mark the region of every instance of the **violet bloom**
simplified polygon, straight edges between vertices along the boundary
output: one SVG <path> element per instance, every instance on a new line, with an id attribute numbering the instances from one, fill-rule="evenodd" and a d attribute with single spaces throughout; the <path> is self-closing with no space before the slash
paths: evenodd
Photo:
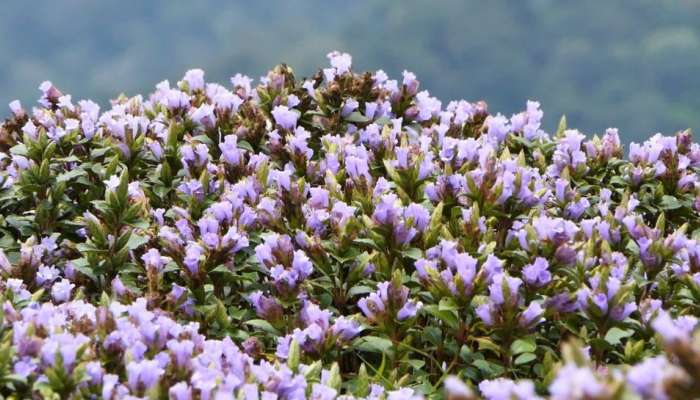
<path id="1" fill-rule="evenodd" d="M 526 328 L 530 328 L 539 323 L 543 321 L 542 316 L 544 314 L 544 310 L 538 302 L 532 302 L 521 314 L 519 318 L 519 323 L 521 327 Z"/>
<path id="2" fill-rule="evenodd" d="M 332 332 L 342 341 L 348 342 L 356 336 L 362 331 L 362 328 L 358 322 L 352 319 L 348 318 L 344 316 L 339 316 L 335 321 L 331 328 Z"/>
<path id="3" fill-rule="evenodd" d="M 167 348 L 171 353 L 175 360 L 175 365 L 179 367 L 185 367 L 188 363 L 193 353 L 195 344 L 190 340 L 184 340 L 180 341 L 172 339 L 167 342 Z"/>
<path id="4" fill-rule="evenodd" d="M 444 381 L 444 387 L 445 393 L 447 398 L 452 399 L 470 399 L 474 397 L 474 394 L 470 387 L 469 387 L 460 379 L 453 375 L 449 375 Z"/>
<path id="5" fill-rule="evenodd" d="M 144 360 L 139 362 L 132 361 L 126 365 L 126 369 L 129 387 L 133 390 L 138 390 L 143 389 L 147 390 L 158 384 L 161 377 L 165 372 L 164 369 L 159 366 L 157 360 Z"/>
<path id="6" fill-rule="evenodd" d="M 171 399 L 176 400 L 192 400 L 192 391 L 190 387 L 187 383 L 183 381 L 176 384 L 170 387 L 169 391 L 169 395 Z"/>
<path id="7" fill-rule="evenodd" d="M 309 190 L 310 196 L 307 204 L 313 208 L 320 209 L 324 209 L 328 207 L 329 203 L 329 194 L 328 190 L 321 188 L 310 188 Z"/>
<path id="8" fill-rule="evenodd" d="M 523 280 L 529 285 L 536 288 L 544 286 L 551 281 L 551 275 L 548 270 L 549 264 L 547 260 L 541 257 L 537 257 L 533 263 L 528 265 L 523 268 Z"/>
<path id="9" fill-rule="evenodd" d="M 311 133 L 306 130 L 302 127 L 297 127 L 294 131 L 294 135 L 288 136 L 287 143 L 287 147 L 292 155 L 303 156 L 306 160 L 310 160 L 313 155 L 313 150 L 308 147 L 308 141 L 311 137 Z"/>
<path id="10" fill-rule="evenodd" d="M 183 79 L 188 85 L 190 91 L 199 90 L 204 89 L 204 71 L 201 69 L 192 69 L 187 71 Z"/>
<path id="11" fill-rule="evenodd" d="M 37 285 L 42 286 L 46 285 L 51 283 L 60 277 L 60 272 L 56 267 L 50 266 L 40 265 L 37 271 L 35 280 Z M 9 272 L 9 269 L 5 269 L 5 270 Z M 2 256 L 4 257 L 4 253 Z"/>
<path id="12" fill-rule="evenodd" d="M 410 219 L 413 223 L 413 224 L 419 231 L 423 232 L 427 227 L 430 221 L 430 214 L 426 208 L 421 205 L 415 203 L 411 203 L 404 211 L 404 219 Z"/>
<path id="13" fill-rule="evenodd" d="M 674 319 L 665 311 L 661 310 L 652 323 L 652 326 L 656 332 L 660 334 L 663 339 L 666 343 L 683 342 L 690 342 L 690 336 L 697 324 L 697 318 L 690 316 L 682 316 Z"/>
<path id="14" fill-rule="evenodd" d="M 486 400 L 509 400 L 513 399 L 518 400 L 537 400 L 542 398 L 536 395 L 533 381 L 524 380 L 517 382 L 504 378 L 499 378 L 492 380 L 484 380 L 478 386 L 481 393 Z"/>
<path id="15" fill-rule="evenodd" d="M 489 303 L 485 303 L 478 306 L 475 310 L 476 315 L 483 321 L 486 326 L 493 326 L 495 323 L 495 319 L 494 315 L 495 311 L 493 306 Z"/>
<path id="16" fill-rule="evenodd" d="M 283 310 L 280 304 L 272 297 L 266 296 L 260 291 L 256 291 L 249 295 L 248 299 L 253 306 L 258 316 L 269 321 L 273 321 L 281 317 L 283 313 Z"/>
<path id="17" fill-rule="evenodd" d="M 496 305 L 513 304 L 517 304 L 520 300 L 519 293 L 518 295 L 519 287 L 523 284 L 521 279 L 502 274 L 498 274 L 493 277 L 493 281 L 489 286 L 489 296 L 491 301 Z"/>
<path id="18" fill-rule="evenodd" d="M 397 313 L 397 320 L 402 321 L 412 318 L 416 316 L 418 311 L 421 309 L 423 304 L 421 302 L 417 302 L 413 300 L 409 300 Z"/>
<path id="19" fill-rule="evenodd" d="M 274 183 L 279 187 L 277 188 L 283 189 L 290 192 L 291 186 L 291 177 L 292 171 L 288 170 L 270 170 L 268 177 L 268 184 Z"/>
<path id="20" fill-rule="evenodd" d="M 299 115 L 296 111 L 290 110 L 288 107 L 279 105 L 275 107 L 271 112 L 275 120 L 276 124 L 280 126 L 285 129 L 292 130 L 296 127 L 297 122 Z"/>
<path id="21" fill-rule="evenodd" d="M 349 72 L 352 64 L 352 58 L 350 54 L 346 53 L 342 53 L 337 51 L 334 51 L 327 54 L 327 58 L 329 59 L 331 65 L 335 70 L 337 74 L 341 75 Z"/>
<path id="22" fill-rule="evenodd" d="M 115 294 L 119 297 L 123 296 L 128 293 L 128 289 L 123 283 L 121 279 L 117 276 L 111 281 L 111 285 L 112 291 Z"/>
<path id="23" fill-rule="evenodd" d="M 185 181 L 178 186 L 178 190 L 185 195 L 193 197 L 195 200 L 200 201 L 204 200 L 204 189 L 202 185 L 199 181 L 194 179 L 189 179 L 191 180 Z"/>
<path id="24" fill-rule="evenodd" d="M 670 363 L 666 357 L 662 356 L 649 358 L 634 366 L 627 372 L 627 381 L 634 392 L 646 399 L 651 399 L 666 400 L 670 398 L 667 392 L 667 388 L 670 380 L 683 379 L 684 372 L 676 366 Z"/>
<path id="25" fill-rule="evenodd" d="M 355 180 L 359 180 L 362 176 L 368 181 L 366 182 L 371 182 L 371 176 L 369 170 L 369 166 L 367 160 L 356 156 L 348 156 L 345 160 L 345 168 L 349 176 Z"/>
<path id="26" fill-rule="evenodd" d="M 63 364 L 57 366 L 69 371 L 81 360 L 77 360 L 78 351 L 81 347 L 90 341 L 89 338 L 81 334 L 75 335 L 68 333 L 58 333 L 49 336 L 44 342 L 41 351 L 41 357 L 43 362 L 49 366 L 56 366 L 56 355 L 60 353 Z"/>
<path id="27" fill-rule="evenodd" d="M 161 255 L 158 249 L 152 249 L 149 250 L 141 257 L 147 269 L 155 271 L 156 273 L 160 273 L 165 265 L 166 261 Z"/>
<path id="28" fill-rule="evenodd" d="M 112 175 L 108 180 L 104 181 L 103 182 L 108 190 L 111 191 L 116 191 L 118 187 L 120 184 L 120 180 L 119 176 L 115 175 Z"/>
<path id="29" fill-rule="evenodd" d="M 549 390 L 551 394 L 551 398 L 555 400 L 568 400 L 573 399 L 596 398 L 604 397 L 607 391 L 606 386 L 597 380 L 593 371 L 586 367 L 580 367 L 573 364 L 565 364 L 557 373 L 556 377 L 549 386 Z"/>
<path id="30" fill-rule="evenodd" d="M 242 151 L 238 147 L 237 143 L 238 137 L 235 135 L 228 135 L 224 137 L 224 141 L 219 144 L 219 147 L 222 153 L 222 157 L 223 157 L 227 164 L 234 166 L 241 164 L 242 158 Z"/>
<path id="31" fill-rule="evenodd" d="M 208 210 L 216 219 L 219 223 L 231 222 L 233 218 L 233 205 L 228 201 L 223 201 L 212 204 L 208 209 Z"/>
<path id="32" fill-rule="evenodd" d="M 402 211 L 399 205 L 397 205 L 398 197 L 394 194 L 383 195 L 380 201 L 376 206 L 372 215 L 373 220 L 379 224 L 384 225 L 392 225 Z"/>
<path id="33" fill-rule="evenodd" d="M 191 275 L 198 275 L 199 271 L 200 262 L 204 253 L 204 249 L 200 245 L 195 242 L 189 242 L 186 248 L 186 253 L 183 262 L 186 267 Z"/>
<path id="34" fill-rule="evenodd" d="M 75 288 L 75 284 L 73 284 L 68 280 L 64 278 L 57 282 L 52 285 L 51 293 L 53 300 L 59 303 L 65 302 L 70 300 L 72 290 Z"/>
<path id="35" fill-rule="evenodd" d="M 296 250 L 294 254 L 292 265 L 293 270 L 297 272 L 299 275 L 300 280 L 303 280 L 310 275 L 313 271 L 313 266 L 310 260 L 302 250 Z"/>

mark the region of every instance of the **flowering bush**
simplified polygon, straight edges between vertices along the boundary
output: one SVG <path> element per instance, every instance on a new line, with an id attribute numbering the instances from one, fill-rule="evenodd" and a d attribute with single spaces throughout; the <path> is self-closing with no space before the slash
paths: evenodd
<path id="1" fill-rule="evenodd" d="M 562 120 L 555 134 L 543 132 L 538 102 L 527 102 L 527 110 L 509 117 L 489 113 L 484 102 L 453 101 L 446 105 L 422 90 L 413 73 L 404 72 L 402 81 L 390 80 L 384 72 L 353 73 L 349 54 L 329 53 L 330 67 L 300 82 L 287 65 L 277 66 L 254 87 L 250 78 L 236 74 L 229 88 L 204 81 L 202 70 L 190 70 L 175 87 L 164 80 L 148 98 L 120 96 L 106 112 L 88 99 L 76 103 L 49 82 L 41 84 L 42 97 L 30 113 L 16 101 L 0 130 L 0 291 L 1 295 L 0 392 L 3 396 L 60 398 L 295 399 L 446 397 L 450 399 L 555 399 L 688 398 L 700 392 L 700 333 L 694 333 L 700 300 L 700 148 L 686 131 L 671 137 L 658 134 L 642 144 L 631 143 L 627 159 L 615 128 L 589 140 Z"/>

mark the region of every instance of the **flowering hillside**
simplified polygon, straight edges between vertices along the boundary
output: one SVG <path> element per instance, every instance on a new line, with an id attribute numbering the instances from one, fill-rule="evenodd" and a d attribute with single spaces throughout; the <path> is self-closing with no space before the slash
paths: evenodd
<path id="1" fill-rule="evenodd" d="M 228 87 L 205 82 L 203 70 L 190 70 L 176 86 L 162 81 L 148 98 L 119 96 L 106 111 L 90 100 L 75 101 L 49 82 L 42 83 L 39 105 L 31 111 L 12 101 L 11 114 L 0 127 L 0 290 L 3 304 L 0 321 L 0 394 L 17 398 L 290 399 L 368 398 L 373 399 L 687 399 L 700 392 L 700 333 L 693 334 L 700 305 L 700 148 L 686 131 L 672 136 L 657 135 L 624 151 L 615 128 L 591 139 L 561 123 L 556 132 L 546 133 L 540 123 L 543 114 L 536 101 L 511 118 L 490 112 L 484 102 L 454 101 L 446 104 L 424 92 L 413 74 L 405 71 L 401 80 L 390 80 L 384 72 L 355 73 L 348 54 L 329 53 L 330 66 L 307 80 L 297 80 L 288 66 L 277 66 L 255 85 L 250 78 L 236 74 Z"/>

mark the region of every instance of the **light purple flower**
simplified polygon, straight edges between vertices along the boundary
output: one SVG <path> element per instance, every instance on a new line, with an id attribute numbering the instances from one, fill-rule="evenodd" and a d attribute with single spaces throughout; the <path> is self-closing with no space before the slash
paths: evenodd
<path id="1" fill-rule="evenodd" d="M 271 112 L 277 125 L 278 125 L 285 129 L 292 130 L 296 127 L 297 122 L 299 115 L 296 111 L 290 110 L 288 107 L 279 105 L 274 108 Z"/>
<path id="2" fill-rule="evenodd" d="M 69 280 L 64 278 L 57 282 L 52 285 L 51 293 L 53 300 L 60 303 L 70 300 L 72 290 L 75 288 L 75 284 L 71 283 Z"/>

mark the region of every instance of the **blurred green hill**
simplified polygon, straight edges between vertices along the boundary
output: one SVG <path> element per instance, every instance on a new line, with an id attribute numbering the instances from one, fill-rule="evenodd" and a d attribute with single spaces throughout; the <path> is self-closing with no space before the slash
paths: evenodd
<path id="1" fill-rule="evenodd" d="M 396 78 L 404 68 L 416 73 L 422 86 L 445 101 L 458 98 L 487 100 L 491 110 L 509 115 L 523 108 L 527 99 L 541 100 L 548 130 L 553 131 L 560 114 L 566 114 L 570 124 L 590 134 L 616 125 L 626 141 L 641 140 L 658 131 L 668 133 L 688 127 L 700 129 L 700 0 L 571 1 L 567 0 L 469 1 L 323 1 L 235 2 L 213 1 L 40 1 L 3 3 L 0 20 L 0 115 L 8 115 L 4 104 L 18 97 L 26 106 L 35 103 L 39 83 L 47 78 L 74 97 L 98 99 L 102 105 L 121 92 L 132 94 L 149 92 L 160 79 L 178 80 L 187 68 L 204 67 L 208 80 L 225 83 L 236 71 L 259 77 L 278 62 L 287 62 L 301 75 L 308 75 L 326 64 L 325 54 L 333 48 L 352 53 L 355 69 L 383 69 Z"/>

